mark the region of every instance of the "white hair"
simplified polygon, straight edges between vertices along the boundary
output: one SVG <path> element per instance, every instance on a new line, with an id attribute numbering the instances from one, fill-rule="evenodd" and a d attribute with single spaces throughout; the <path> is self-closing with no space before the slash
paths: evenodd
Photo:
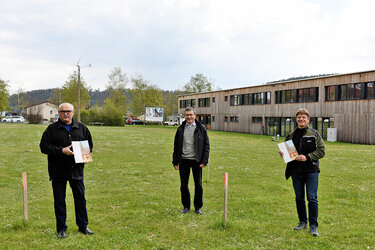
<path id="1" fill-rule="evenodd" d="M 60 111 L 62 106 L 65 105 L 70 105 L 71 106 L 71 110 L 74 111 L 74 106 L 70 103 L 62 103 L 58 106 L 58 110 Z"/>

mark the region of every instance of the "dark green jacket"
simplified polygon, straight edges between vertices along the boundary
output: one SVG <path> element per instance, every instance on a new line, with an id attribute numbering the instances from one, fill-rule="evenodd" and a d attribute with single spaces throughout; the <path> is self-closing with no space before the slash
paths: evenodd
<path id="1" fill-rule="evenodd" d="M 285 173 L 286 179 L 290 178 L 292 169 L 297 169 L 301 174 L 309 172 L 320 172 L 319 164 L 319 160 L 325 156 L 325 146 L 324 141 L 318 131 L 309 127 L 306 127 L 300 140 L 299 144 L 295 146 L 299 154 L 305 155 L 308 161 L 304 162 L 296 161 L 295 160 L 288 163 Z M 286 140 L 292 140 L 296 129 L 286 136 Z"/>

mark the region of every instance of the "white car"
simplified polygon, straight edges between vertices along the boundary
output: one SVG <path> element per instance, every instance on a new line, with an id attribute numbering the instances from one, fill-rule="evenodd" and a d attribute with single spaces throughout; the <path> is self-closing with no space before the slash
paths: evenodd
<path id="1" fill-rule="evenodd" d="M 6 123 L 24 123 L 25 121 L 24 117 L 22 116 L 8 116 L 4 117 L 1 121 L 1 122 Z"/>
<path id="2" fill-rule="evenodd" d="M 178 121 L 168 120 L 170 121 L 167 121 L 163 122 L 163 125 L 166 126 L 178 126 L 179 125 Z"/>

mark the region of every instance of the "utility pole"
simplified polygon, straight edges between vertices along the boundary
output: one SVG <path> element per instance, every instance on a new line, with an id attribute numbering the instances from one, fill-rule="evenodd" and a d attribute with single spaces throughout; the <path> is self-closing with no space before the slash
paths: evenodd
<path id="1" fill-rule="evenodd" d="M 78 85 L 78 102 L 77 113 L 78 111 L 77 118 L 78 122 L 79 122 L 81 121 L 80 116 L 80 66 L 81 65 L 77 64 L 78 72 L 78 81 L 77 79 Z"/>
<path id="2" fill-rule="evenodd" d="M 80 105 L 81 107 L 80 102 L 81 102 L 80 93 L 80 87 L 81 83 L 80 76 L 80 72 L 81 66 L 79 65 L 80 59 L 79 59 L 76 66 L 77 66 L 78 72 L 77 71 L 78 77 L 77 75 L 78 79 L 77 78 L 78 88 L 77 92 L 78 96 L 78 100 L 77 115 L 77 119 L 79 123 L 81 121 L 80 116 Z M 87 64 L 89 65 L 83 66 L 84 67 L 91 67 L 91 64 Z"/>

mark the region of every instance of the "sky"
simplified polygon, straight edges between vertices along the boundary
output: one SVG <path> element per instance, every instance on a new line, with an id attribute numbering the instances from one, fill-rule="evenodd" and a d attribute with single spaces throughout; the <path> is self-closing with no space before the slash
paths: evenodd
<path id="1" fill-rule="evenodd" d="M 219 88 L 227 89 L 257 85 L 291 77 L 335 73 L 348 73 L 375 69 L 375 1 L 371 0 L 178 0 L 67 0 L 62 1 L 48 0 L 0 0 L 0 79 L 7 81 L 11 92 L 61 87 L 77 67 L 78 60 L 81 67 L 81 74 L 90 88 L 104 90 L 108 83 L 108 76 L 114 67 L 119 67 L 130 77 L 140 74 L 151 84 L 165 90 L 181 89 L 195 74 L 203 74 Z"/>

